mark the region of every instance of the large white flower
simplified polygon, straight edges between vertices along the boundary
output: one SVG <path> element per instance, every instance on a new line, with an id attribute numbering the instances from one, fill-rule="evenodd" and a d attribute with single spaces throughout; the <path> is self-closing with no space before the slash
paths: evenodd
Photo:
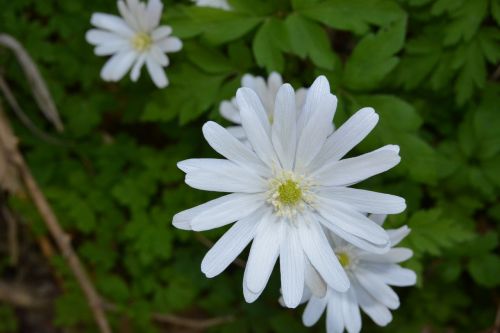
<path id="1" fill-rule="evenodd" d="M 245 145 L 217 123 L 207 122 L 203 127 L 203 133 L 210 146 L 227 159 L 193 159 L 182 161 L 177 166 L 186 173 L 185 182 L 192 187 L 206 191 L 234 192 L 175 215 L 172 223 L 178 228 L 199 231 L 208 230 L 236 222 L 209 251 L 203 260 L 201 268 L 207 277 L 214 277 L 223 271 L 253 239 L 244 275 L 243 288 L 246 301 L 252 302 L 260 295 L 267 283 L 278 257 L 280 258 L 281 283 L 285 304 L 290 307 L 296 307 L 301 300 L 304 282 L 319 295 L 326 292 L 323 282 L 341 293 L 349 289 L 349 279 L 334 253 L 323 230 L 323 226 L 349 242 L 370 252 L 381 253 L 389 250 L 389 237 L 383 228 L 366 217 L 365 213 L 399 213 L 405 209 L 405 200 L 396 196 L 349 188 L 349 186 L 387 170 L 399 163 L 398 146 L 387 146 L 357 157 L 340 160 L 372 130 L 378 120 L 378 116 L 371 107 L 360 110 L 331 135 L 331 125 L 337 102 L 325 77 L 320 76 L 309 89 L 300 117 L 296 117 L 296 98 L 293 88 L 288 84 L 282 85 L 277 92 L 274 108 L 274 120 L 271 125 L 266 110 L 258 96 L 251 88 L 239 88 L 235 98 L 241 115 L 241 122 L 251 148 Z"/>
<path id="2" fill-rule="evenodd" d="M 178 38 L 171 36 L 172 28 L 168 26 L 159 26 L 163 5 L 159 0 L 151 0 L 146 4 L 137 0 L 129 0 L 125 2 L 120 0 L 117 4 L 122 17 L 101 13 L 93 13 L 91 23 L 99 29 L 90 29 L 86 35 L 87 41 L 96 46 L 94 51 L 96 55 L 103 56 L 112 55 L 101 71 L 101 78 L 107 81 L 118 81 L 132 68 L 130 77 L 134 82 L 138 80 L 141 69 L 145 63 L 150 76 L 159 89 L 168 85 L 168 80 L 162 67 L 168 66 L 169 60 L 165 53 L 176 52 L 182 48 L 182 42 Z"/>
<path id="3" fill-rule="evenodd" d="M 274 110 L 276 95 L 279 89 L 283 84 L 283 80 L 280 74 L 276 72 L 272 72 L 267 79 L 267 83 L 264 78 L 247 74 L 244 75 L 241 80 L 241 86 L 252 89 L 258 96 L 262 102 L 267 115 L 271 123 L 273 122 L 274 114 Z M 235 96 L 229 101 L 222 101 L 220 105 L 220 114 L 226 119 L 238 125 L 227 128 L 234 136 L 242 140 L 246 140 L 246 135 L 241 125 L 241 118 L 237 102 Z M 305 88 L 299 88 L 295 94 L 295 103 L 297 110 L 297 117 L 298 117 L 303 106 L 307 91 Z"/>
<path id="4" fill-rule="evenodd" d="M 195 2 L 197 6 L 204 7 L 210 7 L 222 9 L 226 10 L 230 10 L 231 8 L 227 0 L 191 0 Z"/>
<path id="5" fill-rule="evenodd" d="M 303 321 L 306 326 L 312 326 L 317 322 L 326 308 L 326 324 L 328 333 L 342 333 L 344 329 L 351 333 L 360 332 L 362 324 L 359 307 L 379 326 L 385 326 L 393 319 L 389 309 L 397 309 L 400 304 L 398 296 L 390 286 L 413 286 L 416 282 L 416 275 L 412 270 L 401 267 L 397 264 L 408 259 L 412 256 L 412 250 L 405 248 L 391 248 L 386 254 L 373 254 L 354 247 L 333 234 L 330 234 L 334 251 L 342 265 L 346 270 L 352 285 L 346 293 L 340 293 L 330 287 L 325 297 L 321 298 L 312 295 L 303 314 Z M 405 226 L 398 229 L 387 230 L 390 237 L 391 246 L 396 246 L 411 230 Z M 385 214 L 370 217 L 381 224 L 385 218 Z"/>

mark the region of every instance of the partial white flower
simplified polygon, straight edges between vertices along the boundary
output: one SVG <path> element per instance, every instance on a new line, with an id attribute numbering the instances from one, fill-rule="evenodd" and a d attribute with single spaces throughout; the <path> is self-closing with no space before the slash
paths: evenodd
<path id="1" fill-rule="evenodd" d="M 134 82 L 138 80 L 141 69 L 145 63 L 150 76 L 157 87 L 162 88 L 168 86 L 168 80 L 162 67 L 167 67 L 169 63 L 166 53 L 179 51 L 182 47 L 182 41 L 176 37 L 171 36 L 172 30 L 171 26 L 159 26 L 163 6 L 160 0 L 151 0 L 146 4 L 137 0 L 120 0 L 117 4 L 122 17 L 101 13 L 93 13 L 91 23 L 99 29 L 90 29 L 86 34 L 87 41 L 96 46 L 94 51 L 96 55 L 103 56 L 112 55 L 101 70 L 101 78 L 106 81 L 118 81 L 132 68 L 130 77 Z"/>
<path id="2" fill-rule="evenodd" d="M 226 10 L 230 10 L 231 8 L 227 0 L 191 0 L 195 2 L 197 6 L 204 7 L 210 7 L 222 9 Z"/>
<path id="3" fill-rule="evenodd" d="M 400 160 L 398 147 L 390 145 L 357 157 L 340 160 L 373 129 L 379 118 L 372 108 L 363 108 L 331 134 L 331 125 L 338 99 L 331 94 L 327 78 L 320 76 L 308 91 L 300 116 L 296 118 L 296 95 L 290 84 L 283 84 L 277 92 L 273 111 L 274 119 L 272 125 L 262 101 L 251 88 L 239 88 L 236 95 L 236 102 L 240 111 L 242 126 L 251 147 L 245 145 L 217 123 L 207 122 L 203 127 L 203 133 L 210 146 L 227 159 L 191 159 L 180 162 L 178 167 L 186 173 L 185 183 L 197 189 L 232 193 L 177 214 L 173 220 L 174 226 L 182 229 L 200 231 L 212 229 L 236 222 L 209 251 L 203 260 L 201 268 L 207 277 L 214 277 L 223 271 L 253 239 L 244 277 L 243 288 L 246 301 L 252 302 L 262 293 L 279 256 L 280 259 L 281 283 L 285 305 L 295 308 L 301 300 L 304 282 L 320 296 L 326 292 L 325 282 L 334 290 L 345 292 L 349 287 L 349 279 L 334 253 L 323 230 L 323 226 L 349 242 L 370 252 L 383 253 L 389 250 L 389 235 L 377 224 L 366 217 L 364 213 L 394 214 L 402 211 L 406 208 L 404 199 L 396 196 L 351 188 L 349 186 L 394 167 Z"/>
<path id="4" fill-rule="evenodd" d="M 326 310 L 326 319 L 327 333 L 341 333 L 345 330 L 350 333 L 360 332 L 362 325 L 360 307 L 378 326 L 385 326 L 393 319 L 390 311 L 398 308 L 400 304 L 398 296 L 390 286 L 402 287 L 415 285 L 416 281 L 416 274 L 412 270 L 403 268 L 397 264 L 412 257 L 412 250 L 405 248 L 391 248 L 386 254 L 374 254 L 354 247 L 330 232 L 329 236 L 336 255 L 342 265 L 347 272 L 352 285 L 347 292 L 341 293 L 329 287 L 326 297 L 320 298 L 312 295 L 306 306 L 302 319 L 306 326 L 311 326 L 315 324 Z M 398 229 L 387 230 L 390 237 L 391 246 L 396 246 L 411 230 L 404 226 Z M 371 216 L 371 219 L 381 223 L 385 219 L 385 215 Z"/>
<path id="5" fill-rule="evenodd" d="M 283 84 L 283 80 L 280 74 L 276 72 L 272 72 L 267 79 L 267 83 L 264 78 L 247 74 L 242 77 L 241 86 L 252 89 L 258 96 L 262 102 L 267 115 L 271 123 L 273 122 L 275 101 L 278 90 Z M 226 128 L 238 139 L 246 140 L 246 135 L 241 125 L 241 118 L 235 96 L 229 101 L 222 101 L 220 105 L 220 114 L 226 119 L 238 125 Z M 295 103 L 297 110 L 297 118 L 304 104 L 307 91 L 305 88 L 300 88 L 295 93 Z"/>

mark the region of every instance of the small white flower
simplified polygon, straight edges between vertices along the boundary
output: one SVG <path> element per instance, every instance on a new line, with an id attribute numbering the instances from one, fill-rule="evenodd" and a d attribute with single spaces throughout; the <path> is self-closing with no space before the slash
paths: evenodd
<path id="1" fill-rule="evenodd" d="M 204 7 L 210 7 L 222 9 L 226 10 L 230 10 L 231 8 L 227 1 L 228 0 L 191 0 L 195 2 L 197 6 Z"/>
<path id="2" fill-rule="evenodd" d="M 241 86 L 252 89 L 258 96 L 262 102 L 269 120 L 272 123 L 274 116 L 274 105 L 278 89 L 283 85 L 283 81 L 281 75 L 273 71 L 268 77 L 267 82 L 264 78 L 247 74 L 242 77 Z M 220 114 L 226 119 L 238 125 L 239 126 L 232 126 L 227 128 L 237 139 L 246 140 L 246 135 L 241 125 L 241 118 L 235 96 L 229 101 L 222 101 L 220 105 Z M 298 117 L 305 101 L 307 89 L 301 88 L 296 91 L 295 96 L 296 99 L 295 104 L 297 108 L 297 117 Z"/>
<path id="3" fill-rule="evenodd" d="M 168 80 L 162 67 L 168 66 L 169 60 L 165 53 L 176 52 L 182 48 L 182 42 L 178 38 L 171 36 L 172 30 L 171 26 L 159 26 L 163 6 L 160 0 L 151 0 L 146 4 L 137 0 L 129 0 L 125 2 L 121 0 L 116 4 L 122 17 L 101 13 L 93 13 L 91 23 L 99 29 L 90 29 L 86 35 L 87 41 L 96 46 L 94 51 L 96 55 L 103 56 L 113 55 L 101 69 L 101 78 L 106 81 L 118 81 L 132 68 L 130 77 L 134 82 L 138 80 L 142 66 L 146 64 L 147 69 L 153 81 L 157 87 L 162 88 L 168 86 Z"/>
<path id="4" fill-rule="evenodd" d="M 200 231 L 212 229 L 236 222 L 209 251 L 203 260 L 201 268 L 207 277 L 214 277 L 223 271 L 253 239 L 243 281 L 245 300 L 252 302 L 261 294 L 279 257 L 284 302 L 289 307 L 296 307 L 301 301 L 304 283 L 321 296 L 326 292 L 325 283 L 341 293 L 349 289 L 349 279 L 334 253 L 323 230 L 323 226 L 349 242 L 368 251 L 382 254 L 390 249 L 389 235 L 377 224 L 366 217 L 364 213 L 394 214 L 403 211 L 406 207 L 404 199 L 396 196 L 350 188 L 349 186 L 387 170 L 399 163 L 398 146 L 387 146 L 357 157 L 340 160 L 373 129 L 379 117 L 370 107 L 360 110 L 332 134 L 331 125 L 337 102 L 325 77 L 320 76 L 308 91 L 300 116 L 296 117 L 296 95 L 290 84 L 283 84 L 277 92 L 273 110 L 274 120 L 271 124 L 266 110 L 258 96 L 251 88 L 239 88 L 235 98 L 240 112 L 242 126 L 248 140 L 248 147 L 215 122 L 207 122 L 203 127 L 203 133 L 210 146 L 227 159 L 193 159 L 182 161 L 177 166 L 186 173 L 185 182 L 192 187 L 206 191 L 235 192 L 174 215 L 173 225 L 182 229 Z"/>
<path id="5" fill-rule="evenodd" d="M 416 275 L 412 270 L 401 267 L 397 264 L 408 259 L 412 256 L 412 250 L 405 248 L 391 248 L 386 254 L 374 254 L 356 248 L 334 235 L 330 234 L 335 252 L 340 262 L 347 272 L 352 285 L 347 292 L 341 293 L 329 288 L 325 297 L 321 298 L 312 295 L 303 314 L 303 321 L 306 326 L 312 326 L 317 322 L 326 308 L 326 319 L 327 333 L 341 333 L 345 330 L 350 333 L 360 332 L 362 326 L 360 308 L 379 326 L 386 326 L 392 319 L 392 315 L 389 309 L 393 310 L 398 308 L 400 304 L 398 296 L 390 286 L 413 286 L 416 282 Z M 391 246 L 396 246 L 411 230 L 405 226 L 394 230 L 387 230 L 391 241 Z M 370 217 L 381 224 L 385 218 L 385 215 Z"/>

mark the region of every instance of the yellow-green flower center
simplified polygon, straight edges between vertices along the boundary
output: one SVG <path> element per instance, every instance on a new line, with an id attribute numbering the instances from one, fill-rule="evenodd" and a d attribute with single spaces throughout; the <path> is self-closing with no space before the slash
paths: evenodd
<path id="1" fill-rule="evenodd" d="M 140 52 L 142 52 L 147 51 L 150 47 L 152 43 L 152 39 L 150 35 L 142 32 L 140 32 L 135 35 L 132 40 L 132 44 L 133 48 Z"/>
<path id="2" fill-rule="evenodd" d="M 338 253 L 336 255 L 340 263 L 344 268 L 348 266 L 349 266 L 350 262 L 350 258 L 349 257 L 346 253 L 342 252 Z"/>
<path id="3" fill-rule="evenodd" d="M 288 179 L 278 187 L 278 199 L 282 204 L 292 206 L 296 204 L 301 200 L 302 196 L 302 191 L 299 186 L 294 180 Z"/>

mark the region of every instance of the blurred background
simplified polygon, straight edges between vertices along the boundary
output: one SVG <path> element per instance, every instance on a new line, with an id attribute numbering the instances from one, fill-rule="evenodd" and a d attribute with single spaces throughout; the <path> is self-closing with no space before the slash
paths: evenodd
<path id="1" fill-rule="evenodd" d="M 388 228 L 408 224 L 413 231 L 403 244 L 413 249 L 414 257 L 405 265 L 418 273 L 418 286 L 398 289 L 402 305 L 387 328 L 379 328 L 363 316 L 363 332 L 500 332 L 500 261 L 498 247 L 500 208 L 500 0 L 230 0 L 231 11 L 197 7 L 189 1 L 164 1 L 163 24 L 171 25 L 184 44 L 183 51 L 170 55 L 171 63 L 167 70 L 171 85 L 159 91 L 144 70 L 138 83 L 132 83 L 128 77 L 117 83 L 105 83 L 98 76 L 106 58 L 96 56 L 84 37 L 93 11 L 117 14 L 116 1 L 88 0 L 73 1 L 0 0 L 0 333 L 100 332 L 94 318 L 96 311 L 106 316 L 114 332 L 278 332 L 325 332 L 324 319 L 312 328 L 304 328 L 300 320 L 303 309 L 282 309 L 279 304 L 279 275 L 275 271 L 265 292 L 255 304 L 244 303 L 241 285 L 245 255 L 218 277 L 207 280 L 200 271 L 201 257 L 225 229 L 201 233 L 181 231 L 171 226 L 172 215 L 218 195 L 188 188 L 175 163 L 186 158 L 216 156 L 201 135 L 201 125 L 210 118 L 227 126 L 218 113 L 219 103 L 234 96 L 244 73 L 265 76 L 275 70 L 296 87 L 309 86 L 317 75 L 326 74 L 340 103 L 334 120 L 336 127 L 360 107 L 371 106 L 381 115 L 378 127 L 353 153 L 362 153 L 388 143 L 401 145 L 402 163 L 393 170 L 363 183 L 363 188 L 404 196 L 409 206 L 405 213 L 388 218 Z M 103 297 L 101 304 L 92 304 L 92 291 Z M 74 274 L 80 266 L 87 274 Z M 85 294 L 79 286 L 88 283 Z"/>

